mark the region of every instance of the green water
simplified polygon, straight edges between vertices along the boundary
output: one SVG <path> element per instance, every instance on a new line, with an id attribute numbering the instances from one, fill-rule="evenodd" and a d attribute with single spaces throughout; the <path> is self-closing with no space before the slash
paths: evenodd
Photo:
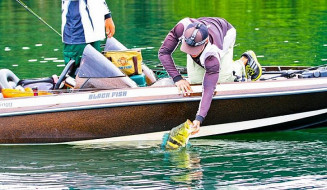
<path id="1" fill-rule="evenodd" d="M 297 131 L 242 135 L 221 136 L 214 139 L 190 140 L 193 146 L 187 150 L 175 152 L 165 152 L 158 149 L 159 141 L 147 145 L 139 141 L 136 145 L 116 144 L 85 146 L 0 146 L 0 189 L 152 189 L 188 189 L 323 189 L 327 188 L 327 139 L 327 129 L 323 128 Z M 306 1 L 302 0 L 212 0 L 200 1 L 190 0 L 186 1 L 178 0 L 120 0 L 118 1 L 108 1 L 116 26 L 116 38 L 129 48 L 144 48 L 142 53 L 145 60 L 157 63 L 157 52 L 168 31 L 181 19 L 185 17 L 217 16 L 225 18 L 232 23 L 237 30 L 237 37 L 235 51 L 235 60 L 249 48 L 256 52 L 262 65 L 316 65 L 327 64 L 327 29 L 326 25 L 327 15 L 327 1 L 321 0 Z M 21 78 L 45 77 L 60 73 L 63 69 L 62 54 L 63 49 L 60 37 L 24 9 L 14 0 L 0 0 L 0 68 L 9 68 Z M 59 32 L 61 23 L 61 0 L 25 0 L 24 2 Z M 177 65 L 185 66 L 185 55 L 176 50 L 174 57 Z"/>
<path id="2" fill-rule="evenodd" d="M 116 38 L 129 48 L 137 47 L 144 48 L 143 53 L 144 59 L 158 63 L 157 52 L 169 30 L 182 18 L 187 17 L 217 16 L 225 18 L 232 23 L 237 30 L 235 53 L 236 60 L 245 50 L 251 49 L 256 52 L 262 65 L 316 65 L 325 64 L 327 59 L 327 27 L 326 23 L 327 15 L 327 1 L 321 0 L 308 1 L 302 0 L 270 0 L 266 1 L 244 0 L 216 0 L 196 1 L 168 0 L 164 1 L 150 0 L 143 1 L 139 0 L 121 0 L 117 1 L 107 1 L 112 12 L 116 27 Z M 61 73 L 63 62 L 61 38 L 55 33 L 20 6 L 15 0 L 0 0 L 0 68 L 9 68 L 21 78 L 32 77 L 44 77 Z M 61 25 L 61 1 L 45 0 L 23 1 L 59 32 Z M 185 65 L 185 55 L 176 50 L 174 57 L 178 65 Z"/>
<path id="3" fill-rule="evenodd" d="M 167 152 L 158 148 L 160 142 L 154 142 L 150 143 L 138 142 L 131 144 L 118 144 L 71 146 L 0 146 L 0 189 L 37 189 L 161 189 L 185 189 L 189 188 L 196 189 L 310 189 L 325 189 L 327 185 L 327 139 L 327 128 L 296 131 L 242 135 L 224 136 L 214 139 L 191 140 L 192 146 L 186 150 Z"/>

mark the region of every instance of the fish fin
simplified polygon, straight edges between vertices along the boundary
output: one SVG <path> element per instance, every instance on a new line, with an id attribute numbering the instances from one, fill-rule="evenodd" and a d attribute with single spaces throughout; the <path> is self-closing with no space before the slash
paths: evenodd
<path id="1" fill-rule="evenodd" d="M 189 148 L 193 145 L 189 142 L 188 142 L 185 147 L 188 148 Z"/>
<path id="2" fill-rule="evenodd" d="M 169 138 L 169 133 L 165 133 L 163 136 L 161 145 L 161 149 L 163 149 L 164 150 Z"/>

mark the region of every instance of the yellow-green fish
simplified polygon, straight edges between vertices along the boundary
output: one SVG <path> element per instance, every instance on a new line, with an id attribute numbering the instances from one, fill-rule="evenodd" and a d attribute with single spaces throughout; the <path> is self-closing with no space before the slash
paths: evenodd
<path id="1" fill-rule="evenodd" d="M 169 134 L 168 134 L 167 133 L 165 138 L 165 135 L 163 139 L 162 147 L 166 149 L 176 149 L 180 147 L 185 147 L 187 144 L 190 136 L 193 131 L 192 127 L 191 129 L 192 123 L 190 120 L 187 120 L 187 121 L 172 129 L 171 130 Z M 168 137 L 167 136 L 168 135 Z"/>

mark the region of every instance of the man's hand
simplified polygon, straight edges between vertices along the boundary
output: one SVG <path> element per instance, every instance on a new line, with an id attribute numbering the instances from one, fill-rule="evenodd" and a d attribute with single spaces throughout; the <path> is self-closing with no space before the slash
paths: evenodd
<path id="1" fill-rule="evenodd" d="M 114 35 L 115 31 L 115 26 L 113 21 L 112 18 L 107 18 L 105 21 L 105 28 L 107 37 L 110 38 Z"/>
<path id="2" fill-rule="evenodd" d="M 199 132 L 200 128 L 200 121 L 196 120 L 193 121 L 193 127 L 192 125 L 193 131 L 191 134 L 193 135 Z"/>
<path id="3" fill-rule="evenodd" d="M 188 95 L 189 97 L 191 92 L 192 93 L 193 91 L 191 87 L 189 82 L 187 80 L 183 79 L 181 80 L 180 80 L 174 84 L 178 87 L 180 93 L 181 91 L 185 97 L 186 96 Z"/>

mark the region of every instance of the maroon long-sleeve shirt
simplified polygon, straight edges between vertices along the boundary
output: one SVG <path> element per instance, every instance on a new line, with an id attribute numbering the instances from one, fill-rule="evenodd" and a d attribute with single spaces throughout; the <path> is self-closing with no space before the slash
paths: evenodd
<path id="1" fill-rule="evenodd" d="M 228 30 L 233 27 L 232 25 L 222 18 L 212 17 L 197 18 L 199 19 L 186 18 L 182 20 L 169 32 L 164 41 L 159 51 L 158 56 L 161 62 L 168 73 L 173 79 L 175 83 L 183 78 L 176 68 L 174 61 L 172 57 L 172 54 L 180 43 L 180 38 L 183 34 L 187 26 L 191 23 L 198 22 L 202 23 L 208 27 L 209 36 L 209 40 L 211 44 L 216 46 L 222 50 L 224 38 Z M 211 55 L 207 55 L 203 64 L 200 60 L 201 53 L 199 56 L 193 59 L 196 63 L 203 67 L 206 71 L 203 81 L 203 91 L 201 100 L 198 111 L 196 116 L 196 120 L 203 121 L 207 114 L 211 104 L 214 91 L 218 80 L 219 74 L 220 63 L 218 58 Z"/>

